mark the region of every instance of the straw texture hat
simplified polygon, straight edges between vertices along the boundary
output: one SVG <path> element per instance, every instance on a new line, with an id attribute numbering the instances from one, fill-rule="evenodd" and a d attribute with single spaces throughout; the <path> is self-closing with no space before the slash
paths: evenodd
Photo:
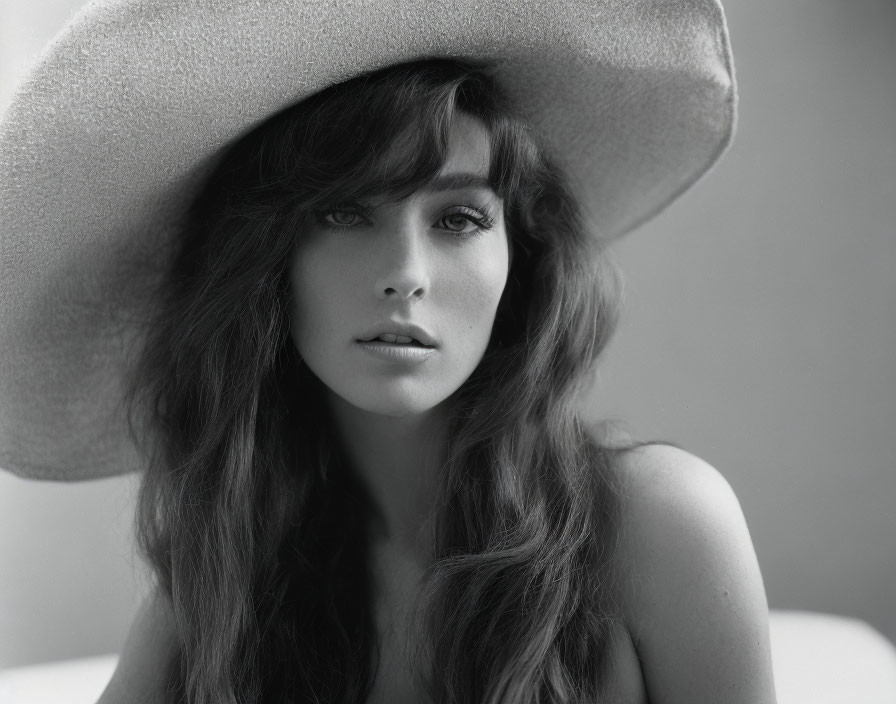
<path id="1" fill-rule="evenodd" d="M 544 139 L 569 175 L 599 238 L 616 238 L 657 213 L 697 180 L 718 158 L 731 140 L 735 114 L 735 88 L 727 31 L 720 4 L 712 0 L 456 0 L 446 3 L 418 0 L 104 0 L 88 4 L 56 37 L 19 86 L 0 122 L 0 467 L 28 478 L 82 480 L 138 469 L 141 461 L 127 436 L 122 396 L 131 351 L 139 344 L 133 323 L 154 303 L 142 293 L 146 281 L 157 275 L 188 205 L 223 149 L 271 115 L 330 85 L 371 70 L 416 59 L 448 57 L 484 63 Z"/>

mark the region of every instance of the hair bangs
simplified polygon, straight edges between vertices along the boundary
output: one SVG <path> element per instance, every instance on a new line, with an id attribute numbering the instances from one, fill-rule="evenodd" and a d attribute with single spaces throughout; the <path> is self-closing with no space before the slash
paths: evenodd
<path id="1" fill-rule="evenodd" d="M 455 109 L 454 82 L 447 85 L 438 80 L 434 66 L 429 72 L 373 73 L 332 87 L 296 106 L 302 112 L 298 120 L 291 116 L 293 150 L 284 177 L 290 181 L 302 209 L 309 210 L 345 202 L 379 197 L 395 201 L 408 197 L 437 175 L 446 158 L 449 131 Z"/>
<path id="2" fill-rule="evenodd" d="M 293 193 L 300 210 L 311 211 L 343 203 L 375 199 L 397 202 L 424 188 L 438 176 L 447 159 L 450 133 L 459 111 L 480 121 L 487 130 L 491 145 L 489 183 L 501 199 L 516 193 L 525 198 L 531 189 L 520 190 L 525 177 L 538 162 L 538 151 L 523 125 L 509 117 L 510 111 L 497 85 L 480 67 L 448 60 L 411 63 L 396 69 L 369 74 L 329 88 L 303 102 L 281 117 L 290 133 L 285 141 L 278 135 L 278 142 L 293 145 L 278 160 L 279 180 Z"/>

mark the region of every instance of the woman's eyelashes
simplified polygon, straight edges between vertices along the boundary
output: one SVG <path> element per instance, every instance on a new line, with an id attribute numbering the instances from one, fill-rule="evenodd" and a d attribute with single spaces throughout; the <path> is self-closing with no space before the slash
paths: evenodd
<path id="1" fill-rule="evenodd" d="M 315 215 L 320 224 L 331 229 L 349 229 L 370 221 L 371 208 L 358 203 L 341 203 L 330 207 L 315 211 Z"/>
<path id="2" fill-rule="evenodd" d="M 319 214 L 324 224 L 340 229 L 349 228 L 359 225 L 366 221 L 366 217 L 357 211 L 348 209 L 341 208 L 323 212 Z"/>
<path id="3" fill-rule="evenodd" d="M 444 224 L 443 228 L 459 236 L 475 236 L 493 228 L 495 223 L 493 219 L 489 214 L 470 206 L 457 206 L 441 216 L 438 222 Z"/>
<path id="4" fill-rule="evenodd" d="M 469 205 L 458 205 L 447 209 L 434 221 L 433 227 L 444 230 L 458 237 L 471 237 L 480 235 L 485 231 L 492 229 L 495 224 L 495 218 L 483 209 Z M 371 210 L 360 205 L 347 204 L 325 210 L 319 211 L 318 217 L 322 225 L 334 230 L 344 230 L 372 224 L 371 215 Z"/>

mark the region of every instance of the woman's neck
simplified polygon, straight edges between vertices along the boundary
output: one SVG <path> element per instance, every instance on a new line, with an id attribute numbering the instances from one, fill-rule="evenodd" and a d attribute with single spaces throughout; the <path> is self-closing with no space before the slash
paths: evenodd
<path id="1" fill-rule="evenodd" d="M 432 546 L 431 519 L 434 515 L 437 472 L 447 458 L 448 414 L 446 405 L 442 404 L 425 413 L 398 417 L 380 415 L 362 410 L 331 393 L 329 403 L 336 429 L 352 467 L 370 494 L 379 518 L 372 541 L 382 543 L 412 559 L 422 567 L 429 561 Z"/>

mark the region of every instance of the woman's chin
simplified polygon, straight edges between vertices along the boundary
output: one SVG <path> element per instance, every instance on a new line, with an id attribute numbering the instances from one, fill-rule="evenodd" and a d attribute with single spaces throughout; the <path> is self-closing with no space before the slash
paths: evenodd
<path id="1" fill-rule="evenodd" d="M 373 415 L 398 419 L 425 416 L 441 405 L 451 394 L 452 390 L 448 388 L 444 394 L 434 393 L 431 385 L 424 385 L 420 388 L 409 388 L 408 384 L 394 385 L 377 384 L 375 388 L 365 390 L 355 387 L 344 393 L 334 389 L 334 393 L 342 402 L 359 410 Z"/>
<path id="2" fill-rule="evenodd" d="M 425 415 L 438 406 L 441 399 L 435 400 L 410 396 L 402 396 L 397 394 L 391 397 L 381 397 L 374 399 L 363 399 L 353 405 L 372 414 L 395 418 L 406 418 Z"/>

